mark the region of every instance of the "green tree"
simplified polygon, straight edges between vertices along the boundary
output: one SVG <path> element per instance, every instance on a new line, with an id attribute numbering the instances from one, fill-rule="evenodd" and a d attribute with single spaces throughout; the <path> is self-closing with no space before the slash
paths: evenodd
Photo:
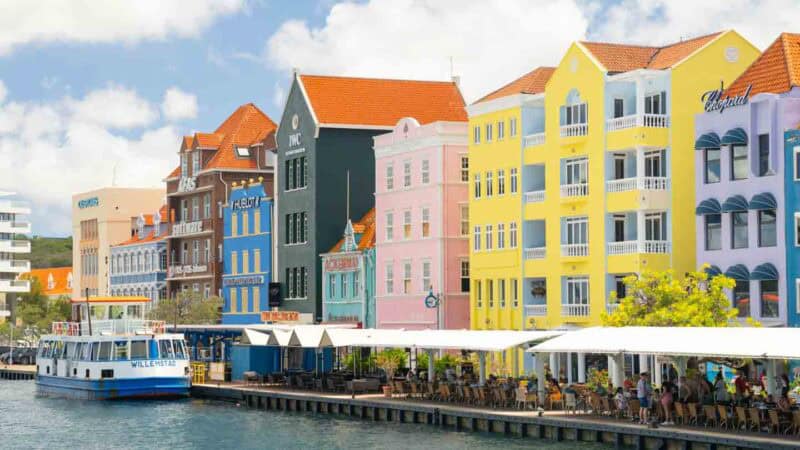
<path id="1" fill-rule="evenodd" d="M 162 320 L 168 323 L 187 324 L 213 324 L 218 323 L 221 318 L 221 309 L 223 301 L 220 297 L 216 297 L 203 298 L 199 292 L 189 291 L 181 291 L 175 298 L 171 298 L 159 300 L 158 304 L 149 312 L 148 317 L 153 320 Z"/>
<path id="2" fill-rule="evenodd" d="M 38 279 L 35 278 L 31 280 L 29 292 L 21 295 L 15 309 L 15 319 L 21 322 L 22 326 L 26 328 L 31 328 L 35 335 L 45 334 L 49 332 L 52 322 L 59 322 L 69 320 L 71 315 L 71 305 L 69 297 L 63 296 L 55 299 L 51 299 L 44 295 L 42 287 Z"/>
<path id="3" fill-rule="evenodd" d="M 602 321 L 605 326 L 672 326 L 719 327 L 734 324 L 738 313 L 737 309 L 731 307 L 731 302 L 723 289 L 733 289 L 736 281 L 721 274 L 710 279 L 704 270 L 689 272 L 685 277 L 676 277 L 673 271 L 645 272 L 640 276 L 632 275 L 624 279 L 627 296 L 620 299 L 618 308 L 611 314 L 603 314 Z M 616 298 L 616 292 L 611 295 Z"/>

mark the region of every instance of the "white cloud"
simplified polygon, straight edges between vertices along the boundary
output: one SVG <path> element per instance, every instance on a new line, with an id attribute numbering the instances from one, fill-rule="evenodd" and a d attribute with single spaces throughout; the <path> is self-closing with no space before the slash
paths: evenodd
<path id="1" fill-rule="evenodd" d="M 570 43 L 585 36 L 588 24 L 581 8 L 574 1 L 542 0 L 533 5 L 529 0 L 492 0 L 480 2 L 465 2 L 457 0 L 372 0 L 366 3 L 338 3 L 331 8 L 322 28 L 310 28 L 305 22 L 294 20 L 286 21 L 268 40 L 265 51 L 267 61 L 283 71 L 296 67 L 304 72 L 310 73 L 447 80 L 450 76 L 450 60 L 452 56 L 455 75 L 462 75 L 462 89 L 467 101 L 473 100 L 539 65 L 556 65 Z"/>
<path id="2" fill-rule="evenodd" d="M 1 105 L 4 101 L 7 95 L 7 89 L 3 81 L 1 79 L 0 81 L 0 103 Z"/>
<path id="3" fill-rule="evenodd" d="M 197 99 L 195 95 L 183 91 L 176 87 L 170 87 L 165 93 L 161 108 L 166 119 L 171 120 L 175 120 L 188 119 L 197 117 L 198 109 Z"/>
<path id="4" fill-rule="evenodd" d="M 79 99 L 67 97 L 45 103 L 12 101 L 0 105 L 0 181 L 0 189 L 15 191 L 34 204 L 32 219 L 35 233 L 45 235 L 66 235 L 70 233 L 70 200 L 73 193 L 110 185 L 115 165 L 117 185 L 150 187 L 163 187 L 162 179 L 176 164 L 175 153 L 180 143 L 181 133 L 174 126 L 156 123 L 157 107 L 138 96 L 136 92 L 115 85 L 91 92 Z M 104 101 L 116 101 L 124 100 L 125 104 L 118 106 Z"/>
<path id="5" fill-rule="evenodd" d="M 0 16 L 0 55 L 7 54 L 17 47 L 28 44 L 43 44 L 56 42 L 105 43 L 119 42 L 134 43 L 144 40 L 160 40 L 170 36 L 195 37 L 212 24 L 217 18 L 239 12 L 244 8 L 245 0 L 177 0 L 143 1 L 117 0 L 89 1 L 38 0 L 34 2 L 26 1 L 4 2 Z"/>

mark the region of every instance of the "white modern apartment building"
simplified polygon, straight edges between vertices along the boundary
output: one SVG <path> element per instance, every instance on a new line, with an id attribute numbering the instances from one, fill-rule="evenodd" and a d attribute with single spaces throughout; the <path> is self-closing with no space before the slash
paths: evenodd
<path id="1" fill-rule="evenodd" d="M 31 250 L 30 240 L 20 238 L 20 236 L 31 233 L 31 225 L 22 216 L 29 215 L 31 211 L 27 203 L 19 201 L 13 199 L 14 193 L 0 191 L 0 320 L 3 320 L 10 315 L 14 302 L 18 295 L 29 292 L 30 286 L 29 280 L 20 280 L 19 275 L 30 271 L 30 261 L 19 259 L 25 254 L 29 254 Z"/>

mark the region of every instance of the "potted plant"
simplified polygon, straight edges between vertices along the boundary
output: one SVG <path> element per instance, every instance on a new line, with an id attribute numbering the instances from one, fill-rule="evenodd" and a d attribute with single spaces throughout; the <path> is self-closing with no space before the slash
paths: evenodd
<path id="1" fill-rule="evenodd" d="M 385 397 L 390 398 L 392 395 L 392 388 L 391 381 L 396 370 L 401 367 L 405 361 L 405 351 L 394 349 L 395 350 L 388 349 L 381 352 L 377 355 L 376 362 L 377 366 L 383 370 L 387 379 L 387 384 L 382 387 L 383 391 Z"/>

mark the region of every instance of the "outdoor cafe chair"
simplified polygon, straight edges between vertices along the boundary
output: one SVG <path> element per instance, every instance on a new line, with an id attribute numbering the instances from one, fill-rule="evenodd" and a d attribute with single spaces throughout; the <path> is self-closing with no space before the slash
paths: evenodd
<path id="1" fill-rule="evenodd" d="M 719 421 L 718 425 L 723 428 L 728 429 L 732 424 L 730 413 L 727 406 L 721 404 L 717 404 L 717 409 L 719 417 Z"/>
<path id="2" fill-rule="evenodd" d="M 774 409 L 770 409 L 768 412 L 769 424 L 769 430 L 773 431 L 777 434 L 782 433 L 786 433 L 790 426 L 790 422 L 780 417 L 778 410 Z"/>
<path id="3" fill-rule="evenodd" d="M 434 388 L 434 384 L 430 382 L 429 382 L 424 386 L 426 387 L 427 397 L 428 400 L 435 400 L 438 398 L 438 394 L 435 390 Z"/>
<path id="4" fill-rule="evenodd" d="M 700 417 L 699 416 L 699 412 L 697 407 L 697 403 L 685 403 L 686 408 L 685 412 L 688 411 L 688 418 L 687 423 L 689 424 L 698 425 Z"/>
<path id="5" fill-rule="evenodd" d="M 628 403 L 628 413 L 629 417 L 633 420 L 637 419 L 639 417 L 640 401 L 637 399 L 631 399 Z"/>
<path id="6" fill-rule="evenodd" d="M 602 403 L 601 397 L 598 393 L 590 392 L 589 395 L 589 407 L 591 408 L 592 414 L 597 415 L 601 415 L 602 413 L 601 409 Z"/>
<path id="7" fill-rule="evenodd" d="M 792 412 L 792 420 L 791 431 L 796 435 L 800 436 L 800 410 L 796 410 Z"/>
<path id="8" fill-rule="evenodd" d="M 566 413 L 572 412 L 573 415 L 577 414 L 577 401 L 575 393 L 566 393 L 564 396 L 564 409 Z"/>
<path id="9" fill-rule="evenodd" d="M 717 413 L 713 405 L 703 405 L 703 409 L 705 417 L 705 427 L 712 426 L 717 426 L 719 422 L 718 423 L 717 417 Z"/>
<path id="10" fill-rule="evenodd" d="M 749 421 L 747 416 L 747 412 L 745 408 L 741 406 L 735 406 L 735 416 L 736 414 L 735 421 L 736 429 L 745 429 L 745 430 L 749 429 Z"/>
<path id="11" fill-rule="evenodd" d="M 466 385 L 462 387 L 463 393 L 463 402 L 466 404 L 472 404 L 473 402 L 473 393 L 472 388 Z"/>
<path id="12" fill-rule="evenodd" d="M 474 389 L 476 390 L 478 394 L 479 404 L 482 406 L 488 406 L 486 393 L 487 391 L 485 387 L 478 387 Z"/>
<path id="13" fill-rule="evenodd" d="M 527 409 L 528 400 L 526 388 L 522 387 L 515 388 L 515 404 L 518 409 Z"/>
<path id="14" fill-rule="evenodd" d="M 407 394 L 406 393 L 404 383 L 401 381 L 394 381 L 394 394 L 397 394 L 398 397 L 402 397 Z"/>
<path id="15" fill-rule="evenodd" d="M 762 429 L 761 417 L 759 409 L 754 407 L 752 408 L 747 408 L 747 412 L 749 420 L 749 429 L 756 431 L 761 431 Z"/>
<path id="16" fill-rule="evenodd" d="M 687 424 L 687 416 L 685 408 L 685 405 L 679 402 L 674 402 L 675 416 L 675 422 L 681 424 Z"/>
<path id="17" fill-rule="evenodd" d="M 410 398 L 420 398 L 420 394 L 419 387 L 417 383 L 413 381 L 409 383 L 410 389 L 409 399 Z"/>

